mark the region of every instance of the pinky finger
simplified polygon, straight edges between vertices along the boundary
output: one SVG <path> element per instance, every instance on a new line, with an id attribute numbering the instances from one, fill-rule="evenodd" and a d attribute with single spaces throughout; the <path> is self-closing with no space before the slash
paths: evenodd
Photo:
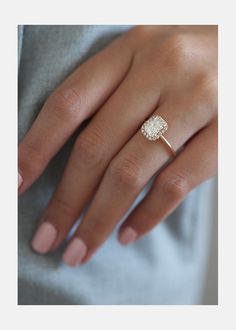
<path id="1" fill-rule="evenodd" d="M 217 168 L 217 121 L 216 121 L 198 133 L 195 137 L 190 140 L 182 152 L 178 155 L 174 161 L 167 166 L 156 179 L 149 193 L 130 215 L 122 225 L 119 232 L 118 238 L 121 244 L 126 245 L 136 240 L 141 236 L 145 234 L 155 227 L 162 219 L 167 217 L 181 202 L 192 189 L 207 179 L 216 174 Z"/>

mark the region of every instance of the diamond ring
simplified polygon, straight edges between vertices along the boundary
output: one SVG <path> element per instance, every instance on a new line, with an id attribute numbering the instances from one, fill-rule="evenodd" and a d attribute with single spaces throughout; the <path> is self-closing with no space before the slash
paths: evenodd
<path id="1" fill-rule="evenodd" d="M 153 141 L 154 141 L 160 138 L 165 144 L 168 148 L 172 154 L 173 156 L 177 156 L 175 151 L 169 142 L 163 135 L 167 130 L 168 129 L 168 125 L 166 121 L 160 116 L 156 115 L 152 115 L 149 119 L 145 121 L 141 127 L 141 132 L 148 140 Z"/>

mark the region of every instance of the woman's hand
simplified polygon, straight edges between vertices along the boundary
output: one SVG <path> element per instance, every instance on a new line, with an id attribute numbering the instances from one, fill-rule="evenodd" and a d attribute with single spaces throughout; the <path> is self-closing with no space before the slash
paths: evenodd
<path id="1" fill-rule="evenodd" d="M 149 231 L 176 208 L 190 190 L 216 173 L 217 165 L 217 26 L 146 26 L 135 28 L 112 42 L 109 46 L 83 64 L 58 87 L 48 99 L 33 125 L 19 145 L 19 193 L 23 193 L 42 173 L 51 159 L 83 121 L 94 114 L 91 121 L 77 139 L 63 176 L 44 214 L 32 243 L 34 250 L 40 253 L 45 253 L 55 249 L 61 244 L 87 203 L 93 198 L 89 208 L 64 254 L 64 261 L 72 266 L 87 261 L 105 240 L 152 176 L 162 168 L 146 197 L 127 218 L 120 228 L 119 239 L 122 244 L 127 244 L 136 240 Z M 170 151 L 162 140 L 150 141 L 140 132 L 140 126 L 152 114 L 158 114 L 167 121 L 169 128 L 164 135 L 175 150 L 184 147 L 178 155 L 164 168 L 163 166 L 171 156 Z"/>

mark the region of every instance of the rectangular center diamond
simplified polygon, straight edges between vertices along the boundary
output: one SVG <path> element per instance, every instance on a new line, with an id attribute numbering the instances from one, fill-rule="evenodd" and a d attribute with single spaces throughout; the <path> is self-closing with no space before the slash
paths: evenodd
<path id="1" fill-rule="evenodd" d="M 166 122 L 161 116 L 153 115 L 146 121 L 144 123 L 141 128 L 141 131 L 144 136 L 150 140 L 155 140 L 159 138 L 168 128 L 168 126 Z"/>

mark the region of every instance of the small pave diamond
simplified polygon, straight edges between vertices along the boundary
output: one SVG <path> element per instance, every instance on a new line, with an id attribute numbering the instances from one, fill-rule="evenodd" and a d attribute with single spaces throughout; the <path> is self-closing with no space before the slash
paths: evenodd
<path id="1" fill-rule="evenodd" d="M 141 131 L 144 136 L 148 139 L 152 141 L 159 139 L 159 137 L 163 135 L 164 133 L 168 128 L 168 126 L 166 122 L 162 117 L 157 115 L 152 115 L 148 120 L 144 122 L 141 128 Z"/>

